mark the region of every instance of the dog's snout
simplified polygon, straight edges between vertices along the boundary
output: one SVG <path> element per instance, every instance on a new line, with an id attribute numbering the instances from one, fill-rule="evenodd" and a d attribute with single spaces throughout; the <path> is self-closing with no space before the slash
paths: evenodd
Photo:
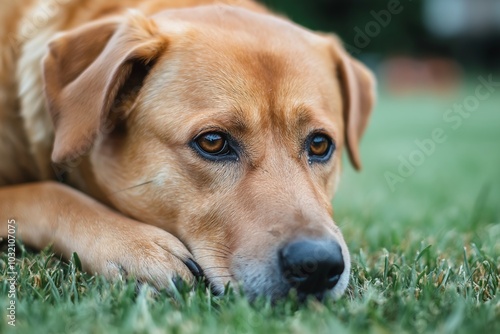
<path id="1" fill-rule="evenodd" d="M 284 279 L 301 294 L 308 294 L 321 295 L 327 290 L 334 288 L 345 268 L 341 247 L 336 241 L 330 240 L 308 240 L 293 241 L 285 246 L 279 251 L 279 261 Z"/>

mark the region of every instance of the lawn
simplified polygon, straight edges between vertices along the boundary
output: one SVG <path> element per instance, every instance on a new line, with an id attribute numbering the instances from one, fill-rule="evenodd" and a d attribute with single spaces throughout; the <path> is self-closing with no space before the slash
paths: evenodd
<path id="1" fill-rule="evenodd" d="M 78 271 L 78 261 L 66 263 L 60 261 L 47 250 L 39 254 L 21 250 L 17 263 L 19 274 L 17 289 L 16 328 L 7 325 L 8 287 L 6 280 L 6 254 L 0 256 L 0 333 L 218 333 L 500 333 L 500 94 L 481 102 L 480 106 L 454 130 L 443 118 L 447 110 L 473 93 L 477 82 L 472 80 L 468 88 L 454 96 L 442 97 L 423 95 L 419 96 L 395 97 L 381 92 L 381 97 L 362 147 L 364 170 L 357 174 L 346 163 L 341 186 L 334 202 L 335 219 L 342 229 L 351 251 L 353 262 L 352 278 L 348 292 L 341 300 L 311 301 L 299 306 L 293 296 L 273 307 L 261 300 L 250 306 L 244 297 L 229 291 L 225 297 L 214 297 L 200 287 L 192 291 L 186 288 L 173 297 L 164 292 L 157 296 L 148 288 L 137 289 L 132 282 L 108 283 L 100 277 L 93 277 Z M 446 140 L 435 144 L 434 152 L 415 153 L 418 149 L 416 142 L 431 138 L 434 129 L 441 129 Z M 386 179 L 387 175 L 397 175 L 401 157 L 407 161 L 411 155 L 418 165 L 390 186 Z"/>

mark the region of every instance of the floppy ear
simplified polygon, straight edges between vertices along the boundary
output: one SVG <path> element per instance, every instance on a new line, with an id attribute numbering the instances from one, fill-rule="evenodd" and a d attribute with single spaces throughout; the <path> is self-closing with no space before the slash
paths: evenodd
<path id="1" fill-rule="evenodd" d="M 363 134 L 368 123 L 369 118 L 375 103 L 375 87 L 376 83 L 373 74 L 364 65 L 347 54 L 340 41 L 336 36 L 330 36 L 332 43 L 332 51 L 337 67 L 338 74 L 342 87 L 344 99 L 344 109 L 343 113 L 344 117 L 346 144 L 350 161 L 356 170 L 361 170 L 361 161 L 359 151 L 359 142 Z"/>
<path id="2" fill-rule="evenodd" d="M 135 12 L 131 13 L 125 18 L 112 18 L 95 22 L 62 34 L 50 43 L 49 50 L 43 62 L 43 71 L 47 104 L 48 110 L 52 118 L 55 130 L 55 139 L 52 160 L 57 163 L 76 158 L 86 153 L 91 147 L 110 117 L 110 112 L 117 99 L 123 92 L 125 86 L 138 93 L 138 87 L 129 87 L 132 81 L 136 86 L 141 84 L 147 74 L 144 68 L 158 57 L 167 45 L 166 37 L 160 35 L 157 27 L 153 21 Z M 139 73 L 132 73 L 138 68 L 137 63 L 143 66 Z"/>

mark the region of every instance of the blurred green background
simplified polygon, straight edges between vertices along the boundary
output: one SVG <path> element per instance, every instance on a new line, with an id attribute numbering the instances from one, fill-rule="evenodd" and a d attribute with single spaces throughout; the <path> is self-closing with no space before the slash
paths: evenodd
<path id="1" fill-rule="evenodd" d="M 310 0 L 306 1 L 274 0 L 260 0 L 276 11 L 284 14 L 298 23 L 315 30 L 336 32 L 349 45 L 353 47 L 350 52 L 363 58 L 374 57 L 379 60 L 386 56 L 406 54 L 420 57 L 431 56 L 441 56 L 454 58 L 467 67 L 486 69 L 498 69 L 500 65 L 500 1 L 496 0 Z"/>

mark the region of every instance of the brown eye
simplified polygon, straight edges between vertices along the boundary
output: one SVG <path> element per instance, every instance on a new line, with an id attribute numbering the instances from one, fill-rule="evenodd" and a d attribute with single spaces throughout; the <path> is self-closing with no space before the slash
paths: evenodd
<path id="1" fill-rule="evenodd" d="M 308 153 L 311 162 L 315 161 L 319 162 L 323 162 L 328 160 L 331 156 L 333 151 L 333 144 L 331 139 L 325 135 L 317 134 L 312 136 L 309 142 Z"/>
<path id="2" fill-rule="evenodd" d="M 211 160 L 237 160 L 237 156 L 235 151 L 230 144 L 228 138 L 224 133 L 216 132 L 210 132 L 201 135 L 194 139 L 193 146 L 200 155 L 205 158 Z"/>
<path id="3" fill-rule="evenodd" d="M 200 149 L 201 149 L 206 153 L 213 155 L 223 154 L 227 147 L 228 146 L 227 141 L 221 134 L 217 133 L 209 133 L 203 135 L 197 139 L 197 143 Z"/>

